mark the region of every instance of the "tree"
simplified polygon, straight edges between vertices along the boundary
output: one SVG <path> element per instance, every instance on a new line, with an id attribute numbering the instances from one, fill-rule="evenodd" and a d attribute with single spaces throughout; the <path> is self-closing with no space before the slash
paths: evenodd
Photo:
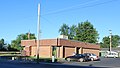
<path id="1" fill-rule="evenodd" d="M 74 38 L 76 34 L 76 27 L 77 29 L 76 25 L 72 25 L 69 29 L 70 33 L 69 31 L 69 39 L 72 39 L 70 40 L 74 39 Z"/>
<path id="2" fill-rule="evenodd" d="M 69 26 L 67 24 L 63 24 L 59 30 L 60 34 L 60 35 L 64 35 L 68 36 L 69 34 Z"/>
<path id="3" fill-rule="evenodd" d="M 9 47 L 9 44 L 8 44 L 3 41 L 6 41 L 2 38 L 0 41 L 0 51 L 7 51 Z"/>
<path id="4" fill-rule="evenodd" d="M 28 38 L 28 33 L 24 34 L 22 34 L 18 35 L 16 39 L 14 40 L 12 40 L 11 44 L 11 48 L 18 50 L 20 50 L 24 47 L 21 47 L 21 40 L 27 40 Z M 36 39 L 35 34 L 30 34 L 30 38 L 28 39 Z"/>
<path id="5" fill-rule="evenodd" d="M 6 51 L 7 49 L 7 44 L 5 43 L 3 37 L 0 41 L 0 51 Z"/>
<path id="6" fill-rule="evenodd" d="M 109 48 L 110 46 L 110 39 L 108 35 L 106 38 L 105 36 L 102 40 L 101 45 L 100 43 L 101 47 L 102 48 Z M 118 46 L 119 45 L 120 37 L 120 36 L 116 35 L 112 35 L 111 39 L 112 39 L 111 43 L 112 41 L 112 46 L 113 48 Z"/>
<path id="7" fill-rule="evenodd" d="M 19 51 L 10 45 L 12 44 L 8 44 L 8 48 L 7 46 L 8 51 Z"/>
<path id="8" fill-rule="evenodd" d="M 103 38 L 101 44 L 100 42 L 101 48 L 109 48 L 110 44 L 110 40 L 109 37 L 110 36 L 106 37 Z"/>
<path id="9" fill-rule="evenodd" d="M 59 30 L 60 34 L 61 35 L 65 35 L 69 37 L 67 38 L 72 40 L 76 34 L 76 25 L 72 25 L 70 28 L 67 24 L 63 24 Z"/>
<path id="10" fill-rule="evenodd" d="M 72 41 L 72 39 L 84 42 L 93 43 L 94 43 L 98 42 L 98 38 L 99 34 L 98 33 L 91 23 L 89 21 L 85 21 L 85 22 L 78 23 L 78 24 L 77 28 L 76 25 L 72 25 L 71 27 L 67 26 L 69 25 L 63 24 L 59 30 L 60 34 L 63 35 L 67 35 L 69 40 L 70 38 Z"/>
<path id="11" fill-rule="evenodd" d="M 91 23 L 87 21 L 79 23 L 78 22 L 78 26 L 76 31 L 76 35 L 74 39 L 79 41 L 91 43 L 95 43 L 99 41 L 97 40 L 98 38 L 99 33 L 98 35 L 98 33 Z"/>
<path id="12" fill-rule="evenodd" d="M 4 39 L 1 39 L 0 42 L 0 49 L 1 51 L 4 45 Z"/>

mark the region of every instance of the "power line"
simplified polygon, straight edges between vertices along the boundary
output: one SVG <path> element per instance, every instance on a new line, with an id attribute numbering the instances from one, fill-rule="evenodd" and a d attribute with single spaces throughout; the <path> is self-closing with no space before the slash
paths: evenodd
<path id="1" fill-rule="evenodd" d="M 52 22 L 51 21 L 46 18 L 42 16 L 40 17 L 43 19 L 48 23 Z M 54 23 L 50 23 L 52 24 Z"/>
<path id="2" fill-rule="evenodd" d="M 94 7 L 100 5 L 112 2 L 117 1 L 119 0 L 112 0 L 99 3 L 98 3 L 91 5 L 88 4 L 92 3 L 97 2 L 99 0 L 94 0 L 96 1 L 90 2 L 87 4 L 85 2 L 85 4 L 82 4 L 70 7 L 62 9 L 55 11 L 44 14 L 42 16 L 46 15 L 55 14 L 67 11 L 69 10 L 74 11 L 75 9 L 78 10 L 78 8 L 81 9 L 84 8 Z M 80 7 L 78 6 L 82 5 L 85 5 L 86 4 L 87 6 Z M 74 8 L 74 10 L 70 10 L 73 9 Z M 76 7 L 78 7 L 77 9 Z"/>
<path id="3" fill-rule="evenodd" d="M 100 3 L 95 4 L 82 7 L 83 8 L 93 7 L 104 4 L 116 1 L 119 1 L 117 0 L 111 0 L 109 1 L 108 1 Z"/>
<path id="4" fill-rule="evenodd" d="M 86 5 L 90 3 L 92 3 L 97 1 L 99 0 L 96 0 L 92 1 L 94 0 L 90 0 L 86 2 L 81 4 L 69 7 L 58 10 L 46 13 L 47 14 L 43 14 L 43 15 L 47 15 L 56 13 L 66 11 L 71 9 L 74 8 L 78 7 L 82 5 Z"/>

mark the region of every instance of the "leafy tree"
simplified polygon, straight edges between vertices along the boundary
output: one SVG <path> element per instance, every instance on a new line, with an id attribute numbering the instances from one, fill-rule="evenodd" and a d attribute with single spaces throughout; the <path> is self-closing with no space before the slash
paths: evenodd
<path id="1" fill-rule="evenodd" d="M 100 43 L 101 47 L 102 48 L 109 48 L 110 46 L 110 39 L 108 35 L 106 38 L 105 36 L 102 40 L 101 45 Z M 113 48 L 118 46 L 119 45 L 120 37 L 120 36 L 116 35 L 112 35 L 111 40 L 112 38 L 111 43 L 112 41 L 112 46 Z"/>
<path id="2" fill-rule="evenodd" d="M 7 46 L 8 51 L 19 51 L 10 45 L 12 44 L 8 44 L 8 48 Z"/>
<path id="3" fill-rule="evenodd" d="M 72 27 L 67 26 L 69 25 L 63 24 L 59 30 L 60 34 L 63 35 L 67 35 L 68 37 L 68 39 L 72 39 L 84 42 L 93 43 L 94 43 L 98 42 L 97 38 L 98 40 L 98 35 L 99 35 L 95 28 L 93 26 L 89 21 L 85 21 L 85 22 L 78 23 L 78 24 L 77 28 L 75 25 L 70 26 Z"/>
<path id="4" fill-rule="evenodd" d="M 74 39 L 79 41 L 91 43 L 96 43 L 98 38 L 99 33 L 98 35 L 98 33 L 91 23 L 87 21 L 79 23 L 78 22 L 78 26 L 76 31 L 76 35 Z"/>
<path id="5" fill-rule="evenodd" d="M 103 38 L 101 43 L 100 44 L 102 48 L 109 48 L 110 44 L 110 40 L 109 37 L 110 36 L 106 37 Z"/>
<path id="6" fill-rule="evenodd" d="M 0 50 L 3 48 L 4 44 L 4 39 L 1 39 L 0 42 Z"/>
<path id="7" fill-rule="evenodd" d="M 2 51 L 6 51 L 7 49 L 6 42 L 5 44 L 3 37 L 0 41 L 0 50 Z"/>
<path id="8" fill-rule="evenodd" d="M 70 33 L 69 31 L 69 39 L 72 39 L 70 40 L 74 39 L 74 38 L 76 34 L 76 29 L 77 29 L 76 25 L 72 25 L 69 29 Z"/>
<path id="9" fill-rule="evenodd" d="M 69 26 L 67 24 L 63 24 L 59 30 L 60 34 L 60 35 L 64 35 L 68 36 L 69 34 Z"/>
<path id="10" fill-rule="evenodd" d="M 24 34 L 22 34 L 18 35 L 16 39 L 14 40 L 12 40 L 11 44 L 11 48 L 18 50 L 22 50 L 23 47 L 21 47 L 20 43 L 21 45 L 21 40 L 27 40 L 28 38 L 28 33 Z M 30 34 L 30 38 L 28 39 L 36 39 L 35 34 Z"/>
<path id="11" fill-rule="evenodd" d="M 76 34 L 76 25 L 72 25 L 71 27 L 67 26 L 69 25 L 63 24 L 59 30 L 60 34 L 60 35 L 64 35 L 68 36 L 68 39 L 73 39 Z"/>

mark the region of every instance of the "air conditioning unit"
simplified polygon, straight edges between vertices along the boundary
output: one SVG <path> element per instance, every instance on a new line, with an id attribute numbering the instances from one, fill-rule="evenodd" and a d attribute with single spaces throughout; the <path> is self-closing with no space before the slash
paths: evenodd
<path id="1" fill-rule="evenodd" d="M 68 36 L 64 35 L 60 35 L 60 36 L 57 37 L 63 39 L 68 39 Z"/>

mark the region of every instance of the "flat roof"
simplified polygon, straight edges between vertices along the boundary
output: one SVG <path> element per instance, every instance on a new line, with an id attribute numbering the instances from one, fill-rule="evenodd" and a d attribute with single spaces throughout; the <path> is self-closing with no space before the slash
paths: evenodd
<path id="1" fill-rule="evenodd" d="M 39 41 L 40 43 L 40 45 L 45 46 L 45 45 L 54 46 L 65 46 L 78 47 L 89 48 L 100 49 L 100 45 L 97 44 L 87 43 L 74 40 L 71 40 L 58 38 L 56 39 L 43 39 Z M 32 46 L 36 46 L 37 44 L 37 40 L 21 40 L 21 45 L 24 46 L 31 45 Z"/>

